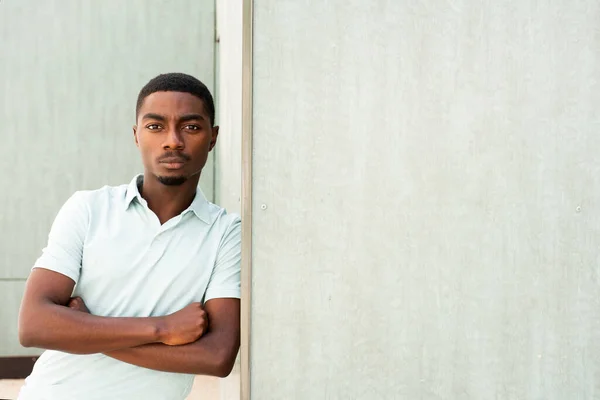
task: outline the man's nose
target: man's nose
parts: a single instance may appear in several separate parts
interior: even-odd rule
[[[166,149],[183,149],[185,146],[181,132],[175,128],[173,128],[168,130],[163,147]]]

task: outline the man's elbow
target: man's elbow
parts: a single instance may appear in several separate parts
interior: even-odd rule
[[[18,337],[20,345],[26,348],[37,347],[38,343],[37,344],[39,334],[43,332],[38,325],[39,319],[35,313],[32,313],[30,305],[22,304],[19,311],[18,322]]]
[[[213,376],[221,378],[225,378],[230,375],[234,367],[237,354],[237,352],[227,351],[220,354],[215,363],[214,372]]]
[[[47,331],[40,328],[39,319],[29,313],[20,313],[18,324],[18,337],[20,345],[25,348],[36,347],[41,348],[43,347],[41,342]]]
[[[29,336],[25,335],[20,332],[19,333],[19,342],[22,347],[27,348],[33,347],[33,343]]]
[[[215,368],[215,376],[221,378],[225,378],[230,375],[233,369],[234,363],[235,362],[230,362],[229,360],[225,360],[217,365]]]
[[[26,325],[21,323],[19,325],[18,334],[19,342],[21,346],[26,348],[35,347],[36,343],[35,330]]]

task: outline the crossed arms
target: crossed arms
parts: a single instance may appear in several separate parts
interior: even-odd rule
[[[228,376],[233,367],[240,343],[240,300],[232,298],[220,298],[207,301],[203,308],[199,303],[193,303],[178,312],[161,317],[136,318],[95,316],[88,313],[83,302],[71,302],[71,296],[75,282],[63,274],[37,267],[28,278],[19,316],[19,340],[23,346],[56,350],[76,354],[88,354],[101,353],[124,362],[155,370],[170,372],[208,375],[222,377]]]

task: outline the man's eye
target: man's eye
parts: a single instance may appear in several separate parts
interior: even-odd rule
[[[150,124],[146,126],[147,129],[152,130],[156,130],[160,128],[161,127],[157,124]]]
[[[185,128],[187,130],[195,131],[200,130],[200,127],[196,125],[186,125]]]

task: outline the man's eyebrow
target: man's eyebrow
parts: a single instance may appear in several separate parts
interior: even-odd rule
[[[166,118],[163,116],[158,114],[152,113],[146,113],[142,118],[142,120],[147,119],[152,119],[162,121],[166,121]]]
[[[186,115],[182,115],[179,119],[179,122],[185,122],[193,120],[199,120],[204,121],[206,120],[205,117],[200,114],[184,114]]]

